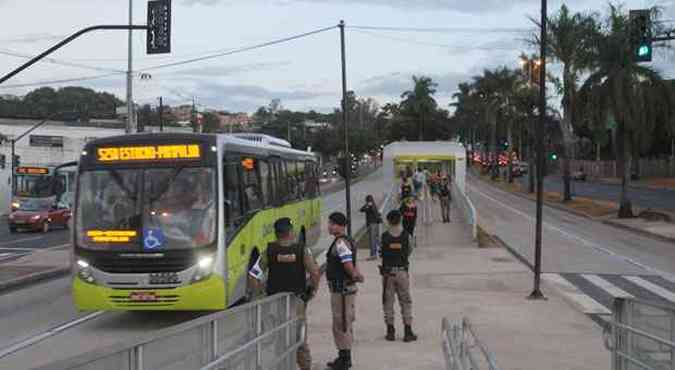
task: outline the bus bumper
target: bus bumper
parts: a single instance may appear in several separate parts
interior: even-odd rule
[[[114,289],[85,282],[77,275],[73,280],[73,297],[76,308],[80,310],[115,310],[119,311],[134,310],[151,310],[162,311],[187,310],[191,311],[208,310],[222,310],[226,308],[225,287],[223,278],[218,275],[212,275],[206,280],[189,285],[171,289]],[[139,298],[139,293],[143,298]]]

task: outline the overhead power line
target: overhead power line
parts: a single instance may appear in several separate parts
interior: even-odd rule
[[[181,61],[163,64],[140,69],[140,71],[148,71],[171,67],[188,64],[235,54],[267,47],[287,42],[332,30],[337,28],[337,26],[331,26],[320,29],[292,36],[258,44],[246,47],[239,48],[227,51]]]
[[[115,69],[106,68],[91,66],[83,64],[69,62],[52,58],[44,58],[43,62],[59,65],[91,70],[109,72],[123,72],[123,71]],[[35,57],[35,55],[26,54],[10,50],[4,49],[0,49],[0,54],[20,58],[31,59]]]
[[[335,25],[303,33],[250,46],[237,48],[226,51],[210,54],[195,58],[169,63],[161,64],[149,67],[136,69],[137,72],[143,72],[172,67],[189,64],[230,55],[246,52],[288,42],[313,35],[335,29],[339,26]],[[110,73],[94,76],[89,76],[69,79],[44,81],[29,83],[6,85],[0,84],[0,89],[38,86],[51,84],[84,81],[99,79],[127,73],[122,71],[120,72]]]
[[[468,27],[432,27],[428,28],[410,27],[396,27],[374,26],[360,26],[346,26],[347,28],[365,30],[395,31],[400,32],[416,32],[439,33],[522,33],[531,32],[533,29],[525,28],[508,27],[490,28]]]
[[[421,41],[410,39],[396,37],[385,35],[379,33],[367,31],[357,29],[352,31],[354,32],[364,34],[374,37],[400,42],[424,46],[429,46],[443,48],[451,50],[463,51],[470,50],[513,50],[513,47],[503,46],[465,46],[444,44]]]

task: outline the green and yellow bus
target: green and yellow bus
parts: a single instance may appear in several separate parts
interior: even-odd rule
[[[319,239],[321,207],[317,157],[311,153],[292,149],[288,142],[264,135],[212,135],[168,133],[164,134],[140,134],[103,138],[87,143],[81,155],[75,197],[73,237],[73,294],[75,306],[81,310],[220,310],[247,299],[251,292],[247,277],[248,270],[274,237],[273,222],[282,216],[293,220],[299,241],[311,246]]]

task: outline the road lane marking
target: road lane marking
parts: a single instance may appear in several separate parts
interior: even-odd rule
[[[591,297],[581,292],[571,283],[558,274],[546,273],[542,274],[542,278],[557,286],[560,293],[561,293],[571,300],[575,304],[579,306],[583,313],[590,314],[603,314],[608,315],[612,313],[611,311]]]
[[[613,297],[618,298],[634,298],[633,295],[618,287],[612,283],[597,275],[593,274],[581,274],[582,277],[601,289],[608,293]]]
[[[675,302],[675,294],[659,286],[640,277],[636,276],[626,276],[625,279],[630,281],[635,284],[663,298],[672,302]]]
[[[643,264],[625,256],[619,254],[590,241],[562,229],[547,222],[543,222],[543,226],[556,231],[571,239],[575,239],[588,247],[608,255],[612,257],[633,265],[661,276],[665,279],[675,283],[675,275],[664,271],[659,270]],[[472,187],[470,191],[478,194],[494,202],[511,211],[524,217],[532,222],[536,222],[536,218],[529,215],[506,204]]]
[[[4,348],[5,349],[0,350],[0,359],[32,345],[66,330],[80,324],[93,319],[105,313],[104,311],[97,311],[90,314],[48,330],[42,333],[26,339]]]
[[[37,237],[33,237],[20,239],[4,242],[0,242],[0,246],[14,244],[27,241],[31,241],[35,240],[42,239],[45,237],[43,236],[39,236]]]

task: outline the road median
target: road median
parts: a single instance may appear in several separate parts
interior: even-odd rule
[[[12,290],[16,290],[40,282],[68,275],[71,271],[70,262],[70,254],[68,250],[60,249],[55,250],[39,251],[7,262],[0,265],[0,294]]]

